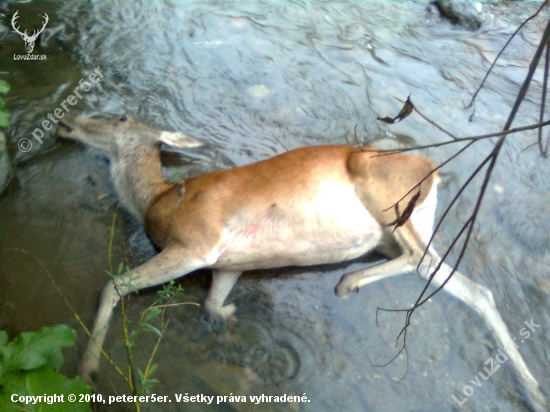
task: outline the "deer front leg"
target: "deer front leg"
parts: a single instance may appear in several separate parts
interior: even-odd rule
[[[80,367],[80,375],[87,384],[96,380],[103,345],[114,309],[120,300],[134,290],[138,290],[162,284],[182,276],[200,268],[207,266],[213,263],[210,258],[203,256],[199,257],[194,253],[184,249],[166,249],[142,265],[132,270],[130,274],[123,275],[106,283],[101,292],[99,307],[92,332],[85,351]]]
[[[229,319],[233,315],[236,310],[236,306],[232,304],[224,306],[225,300],[236,282],[242,273],[241,271],[227,271],[213,270],[213,274],[212,284],[205,302],[205,308],[211,318],[215,320],[220,320],[224,321]]]
[[[382,279],[411,272],[415,270],[416,266],[411,256],[406,254],[404,254],[396,258],[365,269],[353,272],[343,275],[335,288],[335,292],[338,297],[343,297],[348,296],[351,292],[358,291],[359,289],[367,284],[375,282]]]
[[[392,235],[397,245],[383,243],[377,246],[376,251],[383,254],[389,258],[388,261],[372,266],[368,268],[345,274],[341,278],[335,289],[336,295],[340,297],[346,297],[352,292],[358,291],[362,287],[366,285],[383,279],[408,273],[415,271],[418,263],[422,255],[422,250],[416,247],[417,241],[415,233],[406,226],[402,227],[401,226],[396,228]]]

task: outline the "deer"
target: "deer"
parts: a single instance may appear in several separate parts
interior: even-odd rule
[[[439,179],[434,172],[435,164],[427,158],[398,153],[387,156],[374,156],[372,147],[340,145],[301,147],[256,163],[224,170],[216,170],[175,183],[169,182],[163,175],[161,167],[161,145],[166,144],[178,149],[198,147],[202,142],[182,132],[159,131],[127,116],[107,120],[68,115],[59,121],[57,132],[59,137],[76,141],[103,151],[110,161],[110,175],[121,204],[143,225],[160,253],[128,273],[109,280],[101,291],[98,312],[80,366],[80,376],[90,384],[97,379],[102,348],[114,310],[120,300],[132,291],[157,286],[204,268],[212,269],[212,282],[203,307],[212,320],[227,321],[236,313],[236,305],[224,303],[243,271],[291,266],[305,266],[343,262],[376,252],[383,254],[388,260],[370,267],[343,275],[335,288],[336,295],[342,298],[375,281],[415,271],[425,280],[430,279],[430,268],[442,264],[430,281],[434,288],[444,284],[443,290],[474,310],[485,323],[499,348],[505,348],[512,370],[527,403],[536,412],[549,410],[546,398],[518,350],[498,310],[490,290],[456,271],[445,284],[453,269],[441,259],[429,242],[432,234],[437,202],[437,184]],[[392,205],[402,205],[401,210],[410,209],[404,219]]]
[[[32,35],[27,35],[27,29],[23,32],[20,31],[19,27],[16,26],[16,22],[19,17],[18,14],[19,11],[16,11],[12,17],[11,23],[14,30],[17,33],[21,36],[25,43],[25,47],[28,54],[30,54],[34,51],[35,43],[38,37],[44,30],[49,20],[49,16],[44,12],[44,20],[42,28],[38,30],[34,30]]]

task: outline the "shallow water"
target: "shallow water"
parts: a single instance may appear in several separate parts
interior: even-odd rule
[[[13,88],[9,104],[14,114],[10,135],[16,176],[0,200],[0,327],[14,333],[60,322],[79,327],[49,278],[89,326],[93,321],[100,287],[107,280],[109,236],[117,201],[109,181],[107,162],[99,152],[47,136],[43,145],[35,141],[27,154],[14,146],[33,131],[92,70],[99,67],[104,76],[72,110],[102,117],[128,113],[155,127],[186,132],[208,143],[183,168],[187,174],[249,163],[299,146],[355,142],[354,127],[360,141],[388,147],[439,142],[447,137],[416,115],[390,127],[381,126],[376,117],[395,116],[409,94],[421,112],[458,136],[496,131],[503,126],[539,38],[544,19],[538,19],[509,47],[476,102],[474,112],[463,108],[511,31],[536,8],[531,4],[486,6],[481,29],[473,33],[441,21],[427,5],[407,3],[256,2],[236,3],[98,3],[49,6],[50,27],[64,26],[34,52],[48,54],[47,62],[13,62],[11,54],[24,52],[21,38],[11,33],[0,53]],[[337,299],[332,291],[342,274],[367,264],[355,262],[349,266],[270,270],[242,276],[229,299],[238,306],[237,321],[224,328],[206,323],[203,309],[192,304],[174,308],[158,356],[156,394],[306,395],[311,402],[292,405],[227,403],[215,406],[170,403],[154,410],[269,410],[332,411],[459,410],[450,395],[462,398],[462,388],[479,372],[495,349],[486,329],[474,313],[442,293],[415,314],[408,338],[408,353],[386,367],[377,367],[397,354],[393,344],[404,318],[382,313],[376,328],[376,307],[405,307],[414,302],[424,283],[414,274],[372,284],[348,299]],[[535,133],[509,136],[486,196],[469,252],[461,265],[461,272],[489,287],[513,336],[531,318],[542,327],[519,349],[544,389],[550,387],[550,308],[548,302],[550,276],[549,165],[532,146]],[[502,368],[471,396],[461,410],[525,410],[509,370]],[[124,261],[133,268],[155,254],[144,232],[128,214],[117,211],[112,264]],[[465,179],[493,146],[484,140],[443,169],[439,214]],[[442,252],[474,206],[476,191],[466,191],[435,243]],[[186,302],[203,303],[209,286],[208,270],[183,279]],[[537,121],[536,97],[542,86],[538,73],[514,125],[524,125]],[[113,322],[106,348],[120,364],[125,361],[119,316]],[[109,394],[129,392],[105,363],[99,392]],[[156,299],[154,290],[130,297],[129,312],[132,320]],[[80,332],[79,346],[69,353],[65,372],[74,374],[86,337]],[[145,335],[137,350],[137,361],[143,363],[155,344],[154,334]],[[447,146],[422,153],[441,163],[458,148]],[[42,3],[24,7],[40,21]]]

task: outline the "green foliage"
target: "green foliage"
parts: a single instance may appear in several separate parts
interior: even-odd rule
[[[139,384],[140,382],[141,390],[141,394],[148,394],[152,393],[152,390],[155,385],[161,382],[157,379],[149,377],[154,373],[159,364],[154,364],[150,365],[149,369],[143,372],[141,368],[138,368]]]
[[[150,394],[153,388],[160,380],[151,377],[157,368],[158,364],[152,363],[158,348],[164,336],[163,332],[168,322],[164,318],[167,306],[175,306],[179,304],[170,303],[175,299],[183,296],[183,288],[172,280],[157,292],[158,299],[142,313],[139,320],[131,331],[129,327],[132,322],[127,318],[123,301],[122,319],[124,330],[126,348],[130,362],[130,376],[126,379],[130,385],[133,395],[139,395]],[[134,352],[139,336],[144,332],[152,333],[157,336],[157,342],[150,356],[144,369],[137,367],[134,363]],[[109,276],[118,280],[119,284],[134,290],[131,282],[135,278],[128,267],[121,263],[118,267],[116,274],[108,271]],[[137,373],[137,382],[130,378],[133,373]],[[141,408],[140,402],[136,402],[136,409],[140,412]]]
[[[150,394],[153,388],[160,380],[151,377],[158,365],[152,362],[163,336],[163,331],[166,326],[166,322],[164,316],[167,305],[176,298],[182,297],[184,291],[180,284],[176,285],[173,279],[168,284],[164,285],[162,289],[157,292],[158,298],[151,306],[144,311],[135,328],[127,335],[126,344],[130,359],[134,359],[134,349],[140,335],[144,332],[149,332],[157,335],[158,339],[144,370],[138,367],[136,369],[139,381],[139,388],[134,388],[134,393],[138,395]],[[127,282],[131,284],[132,275],[127,268],[126,276],[128,276]],[[123,269],[123,265],[121,264],[118,269],[118,273],[122,275]],[[130,322],[127,318],[123,317],[123,321],[127,326]]]
[[[8,334],[4,331],[0,331],[0,410],[8,412],[13,411],[45,411],[60,412],[65,411],[84,412],[89,410],[90,406],[89,402],[78,402],[81,394],[90,394],[91,390],[78,378],[70,379],[60,374],[59,369],[65,361],[61,349],[73,346],[76,340],[76,334],[74,330],[64,325],[47,326],[37,331],[21,333],[14,341],[8,343]],[[21,396],[43,396],[39,403],[27,403],[11,402],[12,393]],[[52,398],[44,400],[44,395],[63,395],[63,402],[52,403]],[[77,402],[69,402],[67,398],[68,394],[74,394],[77,398]]]
[[[3,97],[0,96],[0,127],[8,127],[10,122],[10,116],[8,111],[6,107],[6,104],[3,98]],[[10,85],[5,81],[4,80],[0,80],[0,95],[6,94],[10,89]]]
[[[123,261],[119,264],[116,274],[108,270],[106,271],[107,275],[113,279],[117,279],[119,286],[129,287],[132,292],[139,294],[138,289],[133,286],[132,281],[136,279],[136,278],[132,273],[128,265],[124,266]],[[124,267],[126,269],[124,272]]]
[[[163,301],[165,302],[175,298],[181,297],[184,295],[184,291],[183,287],[179,284],[175,287],[175,281],[170,279],[170,283],[164,285],[162,289],[157,292],[157,294],[159,297],[159,301]]]
[[[76,335],[75,331],[64,325],[54,325],[56,326],[46,327],[34,332],[29,332],[21,333],[19,337],[12,342],[7,343],[7,334],[4,330],[0,332],[0,344],[2,344],[0,351],[1,360],[0,367],[0,378],[3,373],[19,370],[27,370],[36,369],[45,366],[51,368],[58,369],[62,365],[64,360],[60,348],[73,346],[76,339]]]

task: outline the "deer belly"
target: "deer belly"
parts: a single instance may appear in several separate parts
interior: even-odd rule
[[[301,209],[271,211],[252,218],[236,219],[228,224],[224,233],[218,261],[211,267],[229,270],[246,270],[290,266],[303,266],[339,262],[359,257],[373,250],[379,243],[382,237],[383,230],[380,225],[364,207],[358,199],[354,197],[336,199],[332,197],[333,202],[316,209],[307,204]]]

